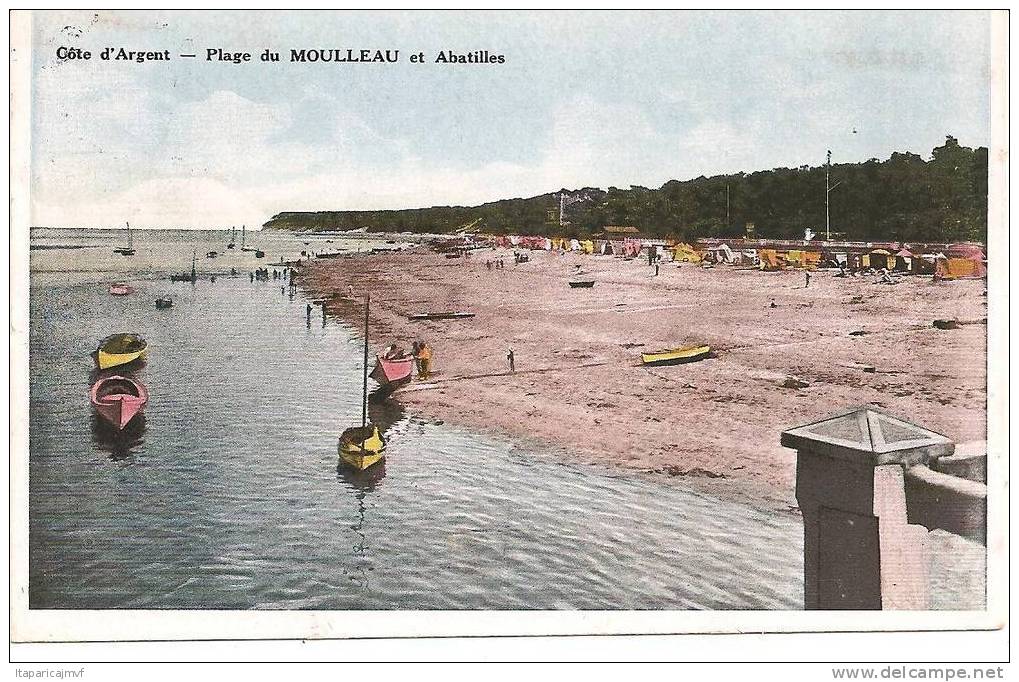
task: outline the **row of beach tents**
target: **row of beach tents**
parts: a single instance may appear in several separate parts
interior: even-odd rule
[[[869,269],[932,275],[937,279],[981,278],[986,276],[986,259],[982,248],[975,244],[953,244],[934,252],[914,252],[905,246],[894,251],[882,248],[845,250],[838,249],[776,248],[735,249],[724,243],[698,248],[688,243],[666,243],[630,238],[618,240],[589,239],[512,235],[492,235],[487,237],[487,242],[499,247],[572,252],[597,255],[611,255],[635,258],[651,252],[654,258],[697,264],[719,264],[757,267],[765,271],[792,269],[812,270],[821,267],[841,268],[852,271]]]

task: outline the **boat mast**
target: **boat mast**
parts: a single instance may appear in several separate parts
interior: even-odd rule
[[[193,254],[193,259],[191,273],[191,280],[193,283],[196,279],[196,248]]]
[[[133,247],[133,239],[130,227],[129,222],[126,222],[128,235],[128,249],[134,248]]]
[[[362,434],[367,424],[367,382],[368,372],[367,368],[368,362],[368,333],[369,319],[370,293],[366,293],[365,317],[365,321],[363,363],[363,383],[362,406]]]
[[[245,245],[245,226],[246,225],[242,224],[242,250],[244,249]]]

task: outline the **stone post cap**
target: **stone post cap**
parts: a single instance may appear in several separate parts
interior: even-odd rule
[[[784,431],[781,435],[781,445],[800,451],[875,466],[887,464],[900,464],[906,466],[924,463],[939,457],[952,455],[955,445],[947,437],[891,415],[877,407],[867,405]]]

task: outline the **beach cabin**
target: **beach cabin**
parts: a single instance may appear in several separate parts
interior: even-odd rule
[[[895,265],[894,270],[900,272],[912,272],[914,256],[908,249],[904,248],[895,253]]]
[[[861,257],[861,265],[865,268],[869,267],[877,270],[886,269],[894,269],[896,264],[896,257],[887,249],[874,249]]]
[[[952,244],[947,247],[944,253],[945,258],[938,258],[935,262],[935,278],[947,280],[962,279],[978,279],[986,276],[985,258],[982,248],[973,244]]]

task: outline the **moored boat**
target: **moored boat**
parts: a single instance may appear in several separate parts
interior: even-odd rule
[[[123,283],[115,283],[110,286],[108,290],[111,295],[115,295],[120,296],[132,294],[135,289]]]
[[[373,466],[384,460],[386,446],[386,442],[376,426],[368,421],[368,397],[367,393],[368,363],[368,333],[370,296],[366,296],[365,309],[364,353],[363,358],[362,413],[361,426],[345,429],[339,437],[338,448],[339,459],[354,469],[361,471]]]
[[[114,249],[115,253],[125,256],[130,256],[135,254],[136,252],[133,246],[133,239],[129,223],[126,223],[128,240],[126,247],[118,247]]]
[[[667,349],[641,354],[642,364],[651,366],[679,364],[698,361],[708,357],[711,351],[710,346],[689,346],[673,349]]]
[[[409,315],[408,319],[413,321],[430,320],[461,319],[473,318],[476,314],[465,312],[428,312]]]
[[[192,267],[190,274],[185,272],[178,274],[170,274],[170,281],[179,282],[189,282],[193,283],[197,281],[196,264],[196,249],[193,255]]]
[[[414,364],[414,357],[391,346],[385,353],[376,356],[376,364],[370,375],[380,386],[379,392],[387,396],[398,388],[410,382],[413,374]]]
[[[338,448],[339,457],[347,464],[353,468],[362,471],[378,463],[384,459],[387,443],[377,427],[371,424],[362,427],[354,427],[346,429],[340,436]]]
[[[172,307],[173,303],[172,299],[168,298],[157,298],[155,302],[155,307],[158,309],[167,309]]]
[[[127,364],[136,360],[143,359],[147,353],[147,342],[139,335],[132,333],[122,333],[109,336],[102,340],[97,348],[96,361],[100,369],[106,369]]]
[[[590,288],[594,286],[594,280],[576,280],[574,281],[569,281],[568,283],[571,288]]]
[[[136,416],[142,412],[148,400],[148,391],[142,383],[130,377],[116,375],[99,379],[93,385],[90,390],[90,401],[98,415],[118,430],[123,430]]]

